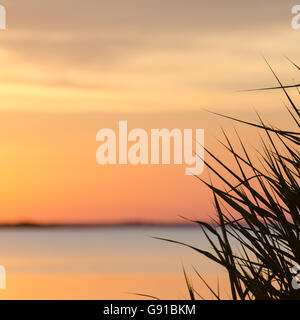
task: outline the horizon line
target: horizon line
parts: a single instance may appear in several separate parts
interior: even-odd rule
[[[153,221],[155,222],[143,221],[123,221],[119,222],[85,222],[71,223],[67,222],[55,223],[30,222],[18,222],[12,223],[0,222],[0,228],[89,228],[122,227],[188,227],[195,226],[195,224],[191,222],[161,222]]]

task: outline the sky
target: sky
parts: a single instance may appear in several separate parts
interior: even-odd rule
[[[7,30],[0,32],[0,146],[1,164],[0,222],[18,222],[23,221],[56,222],[180,221],[179,215],[208,219],[214,212],[210,192],[196,179],[185,175],[183,166],[98,166],[95,159],[96,150],[99,145],[95,140],[97,131],[102,128],[116,128],[119,120],[127,120],[131,128],[204,128],[206,145],[227,160],[226,154],[220,151],[216,141],[221,135],[220,126],[233,131],[232,123],[206,113],[206,109],[254,120],[256,109],[273,123],[286,124],[282,114],[282,92],[245,93],[240,90],[277,85],[261,56],[265,55],[285,83],[292,84],[299,79],[294,69],[282,55],[286,55],[296,62],[300,61],[299,42],[300,31],[291,29],[291,11],[294,1],[284,0],[264,1],[225,1],[167,0],[101,1],[70,1],[4,0],[0,3],[7,9]],[[241,128],[246,140],[255,145],[258,138]],[[298,98],[295,92],[291,92],[294,98]]]

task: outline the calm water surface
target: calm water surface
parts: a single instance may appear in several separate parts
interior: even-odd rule
[[[214,286],[219,280],[226,293],[226,283],[224,279],[224,274],[220,268],[192,250],[181,246],[153,239],[153,236],[169,238],[185,242],[209,250],[209,247],[202,232],[197,227],[110,227],[112,228],[50,229],[0,229],[0,249],[1,257],[0,264],[6,266],[7,280],[7,290],[0,292],[1,299],[134,299],[138,297],[132,293],[150,294],[160,298],[173,299],[183,299],[188,297],[182,273],[183,264],[192,275],[192,265]],[[198,291],[204,294],[208,294],[205,286],[194,276],[194,281]]]

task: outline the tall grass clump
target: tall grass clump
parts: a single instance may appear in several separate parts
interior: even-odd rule
[[[212,192],[216,213],[213,223],[209,223],[202,221],[194,221],[203,231],[212,249],[207,251],[179,242],[167,239],[162,239],[190,247],[225,269],[229,279],[231,296],[232,300],[276,299],[300,299],[300,290],[295,290],[292,285],[294,275],[291,270],[295,265],[300,265],[300,191],[299,186],[300,154],[299,150],[300,138],[300,112],[287,90],[292,87],[297,90],[300,85],[284,86],[269,64],[268,65],[279,84],[276,88],[259,89],[264,90],[278,89],[282,90],[288,102],[286,106],[290,119],[290,126],[284,129],[268,125],[258,116],[258,122],[254,123],[225,116],[225,117],[244,125],[256,128],[262,131],[261,142],[262,151],[255,151],[250,153],[237,133],[238,145],[234,144],[225,132],[223,146],[231,156],[233,161],[229,166],[214,154],[206,149],[206,153],[209,157],[209,161],[205,161],[207,168],[224,186],[220,187],[210,181],[205,181],[198,177]],[[191,299],[197,298],[197,291],[186,278]],[[210,286],[204,281],[217,299],[221,296],[212,290]],[[300,70],[299,66],[292,62],[295,67]],[[200,274],[195,270],[197,275],[203,280]]]

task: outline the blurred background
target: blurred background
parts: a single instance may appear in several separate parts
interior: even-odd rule
[[[196,178],[184,174],[185,165],[155,166],[99,166],[96,162],[96,132],[103,128],[117,129],[119,120],[127,120],[129,128],[169,128],[205,128],[205,145],[225,161],[231,161],[216,140],[221,137],[221,126],[233,134],[236,124],[204,111],[209,110],[253,121],[257,120],[256,111],[268,122],[284,126],[287,120],[282,116],[284,95],[279,91],[255,92],[240,92],[240,90],[274,86],[276,81],[262,58],[262,54],[267,57],[284,83],[293,84],[298,80],[292,65],[282,55],[299,62],[300,56],[298,47],[300,32],[291,28],[293,0],[276,0],[271,2],[245,1],[153,0],[73,1],[2,0],[7,12],[7,30],[0,32],[0,178],[0,224],[13,223],[58,224],[155,223],[156,227],[118,227],[87,229],[53,229],[30,228],[0,229],[1,263],[7,267],[8,289],[0,294],[4,298],[131,298],[123,292],[141,291],[166,298],[181,298],[185,293],[181,264],[197,265],[199,271],[216,282],[219,272],[188,251],[166,244],[162,245],[149,237],[159,235],[195,242],[204,247],[202,232],[192,227],[161,228],[157,224],[179,224],[185,221],[178,216],[208,220],[215,214],[210,193]],[[237,127],[250,148],[257,146],[260,137],[245,127]],[[294,99],[299,99],[296,91],[291,93]],[[207,178],[206,170],[202,177]]]

